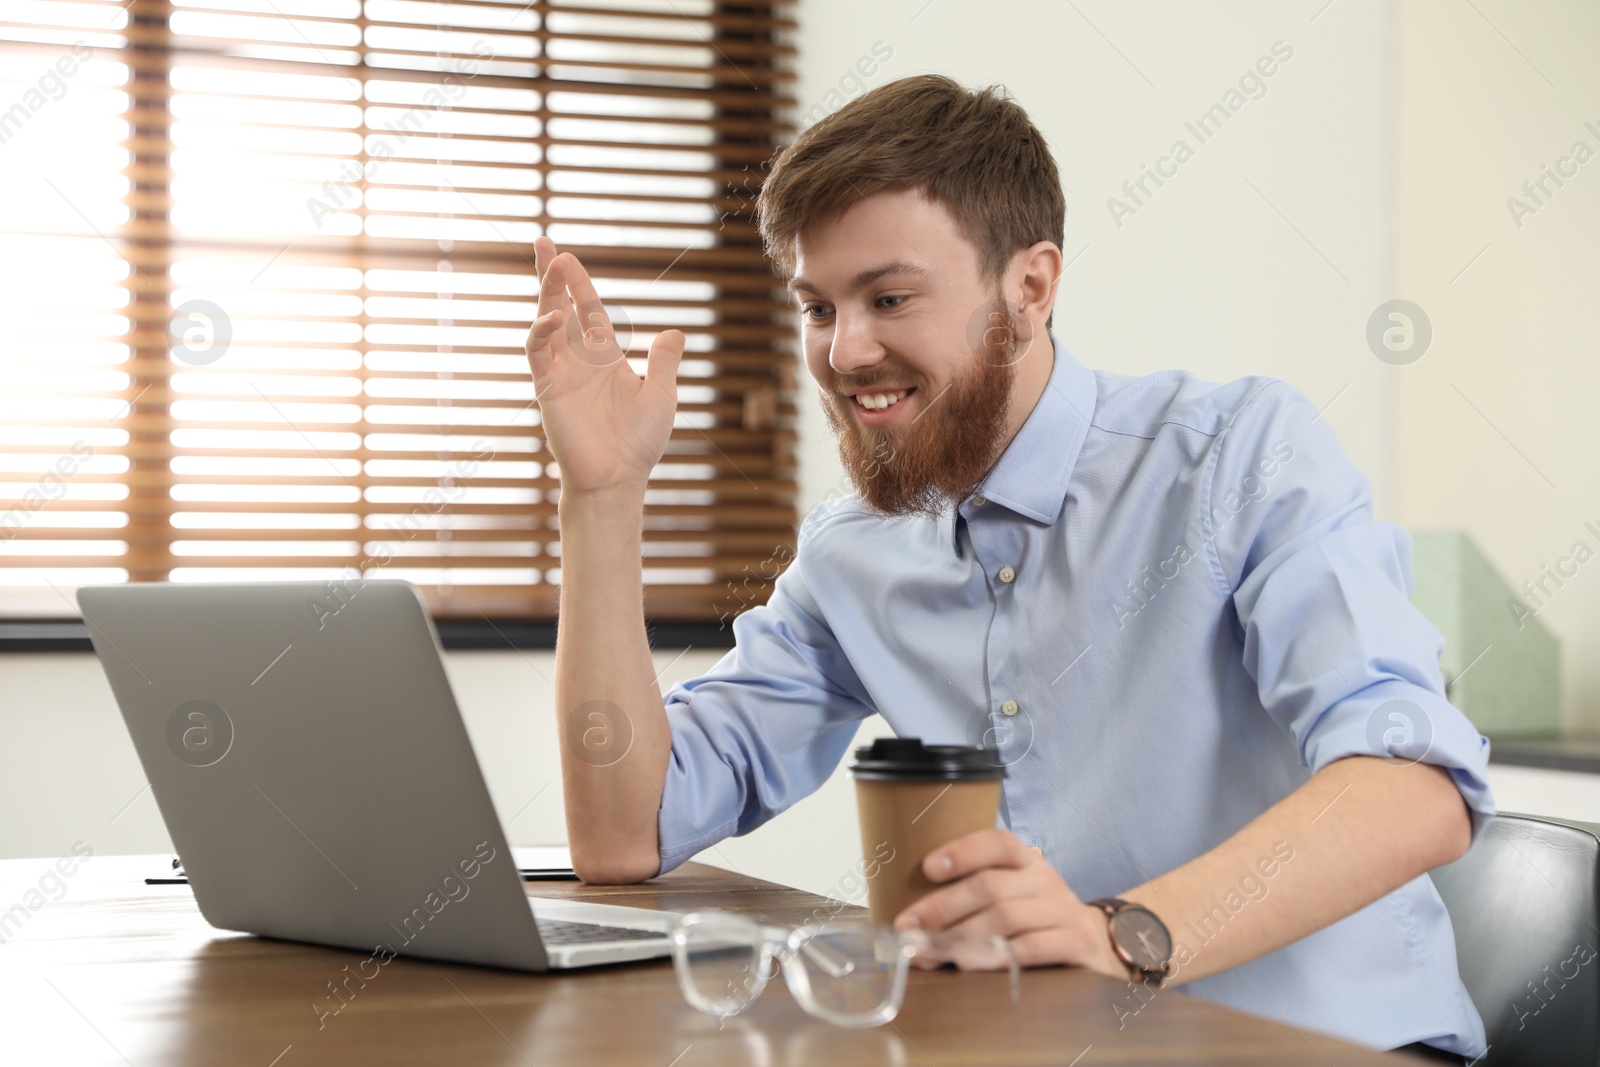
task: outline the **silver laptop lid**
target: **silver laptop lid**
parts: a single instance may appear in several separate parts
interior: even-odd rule
[[[416,589],[401,580],[350,580],[330,583],[140,584],[83,588],[79,606],[203,915],[218,928],[357,949],[538,970],[547,962],[515,865],[444,671],[436,635]]]

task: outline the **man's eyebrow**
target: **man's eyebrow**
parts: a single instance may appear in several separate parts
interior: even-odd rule
[[[934,272],[927,268],[910,263],[897,261],[862,271],[847,285],[846,293],[857,292],[888,275],[904,275],[921,279],[933,276]],[[807,292],[815,295],[820,293],[820,289],[813,283],[801,277],[795,277],[787,283],[786,288],[791,292]]]

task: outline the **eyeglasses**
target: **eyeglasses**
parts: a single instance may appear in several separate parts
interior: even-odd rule
[[[790,929],[763,924],[730,912],[702,911],[678,916],[671,930],[676,975],[686,1000],[697,1010],[722,1019],[741,1013],[757,998],[780,967],[793,998],[808,1014],[844,1027],[875,1027],[895,1019],[901,1006],[910,965],[949,962],[964,970],[1009,970],[1011,999],[1018,999],[1020,967],[1014,952],[1005,938],[904,932],[858,920],[831,920]]]

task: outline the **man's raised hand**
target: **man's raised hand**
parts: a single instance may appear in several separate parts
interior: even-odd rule
[[[643,491],[650,472],[663,454],[671,431],[676,404],[676,375],[686,339],[680,330],[666,330],[657,335],[648,351],[646,375],[642,380],[629,365],[589,275],[574,255],[560,252],[547,236],[535,242],[536,263],[541,279],[538,313],[525,345],[533,377],[546,439],[559,468],[564,493]]]

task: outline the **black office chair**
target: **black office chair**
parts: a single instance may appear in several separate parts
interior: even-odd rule
[[[1526,815],[1502,814],[1492,820],[1464,858],[1430,873],[1452,917],[1461,976],[1484,1021],[1490,1049],[1478,1067],[1596,1067],[1600,1059],[1600,875],[1600,826]]]

